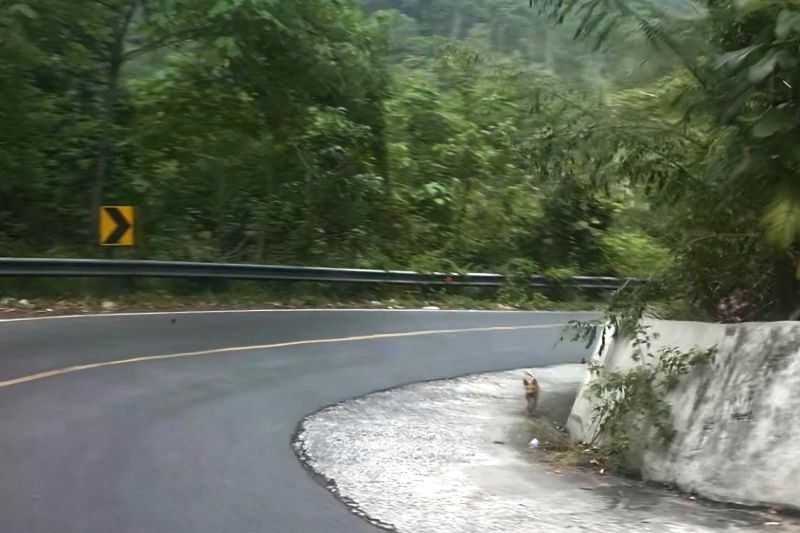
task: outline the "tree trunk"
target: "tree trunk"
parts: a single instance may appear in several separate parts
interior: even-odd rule
[[[421,30],[423,35],[430,35],[433,33],[432,28],[432,22],[429,17],[433,3],[433,0],[419,0],[417,4],[414,17],[419,21]]]
[[[118,100],[118,91],[120,68],[119,64],[113,62],[109,65],[100,121],[100,136],[98,143],[96,168],[92,196],[92,206],[95,213],[103,202],[104,190],[108,176],[111,159],[111,151],[113,143],[114,108]]]
[[[267,243],[271,217],[270,208],[273,192],[273,184],[275,153],[275,139],[270,136],[267,148],[268,152],[266,157],[267,161],[267,167],[263,174],[262,188],[261,192],[262,198],[261,212],[259,214],[258,231],[255,244],[255,250],[254,257],[257,263],[264,263],[266,259]]]
[[[607,103],[606,83],[604,77],[604,57],[600,54],[592,54],[585,57],[584,70],[584,79],[587,85],[593,88],[599,102],[603,104]]]
[[[798,306],[796,273],[792,259],[784,250],[776,254],[773,262],[774,274],[775,278],[774,285],[775,295],[777,303],[777,309],[780,314],[780,318],[786,319],[797,310]]]
[[[225,253],[226,233],[226,218],[228,202],[227,198],[229,187],[226,173],[222,171],[221,166],[215,159],[213,166],[218,176],[214,211],[215,215],[216,223],[213,229],[212,241],[215,243],[217,249],[214,253],[218,255]]]
[[[457,214],[455,222],[456,230],[460,232],[468,212],[470,197],[471,197],[474,185],[473,181],[474,177],[468,177],[463,180],[464,186],[461,205]]]
[[[545,39],[544,40],[544,56],[545,68],[549,71],[555,71],[556,66],[555,63],[555,47],[554,30],[548,27],[544,28]]]
[[[463,21],[464,17],[460,9],[458,9],[453,17],[452,22],[450,37],[453,40],[459,39],[461,37],[463,29]]]
[[[114,134],[115,110],[119,97],[119,81],[124,60],[125,42],[128,31],[136,6],[136,2],[131,2],[114,31],[113,39],[109,48],[106,75],[106,85],[104,90],[99,122],[100,136],[98,140],[96,168],[91,196],[91,205],[92,219],[96,228],[99,214],[99,208],[103,203],[105,187],[108,180],[112,163],[112,151],[114,144]]]

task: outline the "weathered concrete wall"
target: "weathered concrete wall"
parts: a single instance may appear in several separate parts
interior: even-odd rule
[[[651,428],[639,428],[634,464],[646,479],[674,483],[683,488],[714,499],[751,504],[768,504],[800,508],[800,323],[792,322],[727,325],[664,321],[647,321],[661,337],[653,342],[651,353],[663,346],[674,346],[684,350],[717,346],[718,350],[714,363],[703,369],[695,369],[668,398],[673,410],[673,419],[677,437],[667,449],[658,445]],[[591,421],[594,402],[587,389],[588,377],[573,407],[568,426],[573,438],[589,441],[595,433]],[[638,364],[632,357],[634,352],[629,339],[612,339],[604,352],[594,355],[607,370],[624,371]]]

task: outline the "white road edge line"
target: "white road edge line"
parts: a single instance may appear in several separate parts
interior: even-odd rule
[[[567,324],[540,324],[523,326],[499,326],[478,328],[427,330],[346,337],[338,338],[301,340],[262,345],[232,347],[208,350],[161,355],[136,357],[119,360],[84,364],[41,372],[4,381],[0,381],[0,389],[20,384],[44,379],[98,368],[145,362],[175,359],[217,354],[272,349],[305,345],[327,344],[373,340],[392,338],[447,334],[500,331],[514,331],[563,327]]]

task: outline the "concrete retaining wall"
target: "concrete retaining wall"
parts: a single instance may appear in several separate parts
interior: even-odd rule
[[[705,368],[694,370],[668,398],[673,410],[673,421],[678,436],[667,449],[658,445],[651,428],[639,427],[631,465],[640,470],[645,479],[672,483],[710,498],[748,504],[766,504],[800,508],[800,323],[792,322],[727,325],[652,320],[646,323],[661,335],[653,344],[651,353],[663,346],[672,346],[685,350],[717,346],[718,350],[714,363]],[[588,394],[588,375],[570,414],[568,427],[574,439],[588,441],[595,434],[591,421],[594,401]],[[608,370],[625,371],[640,363],[632,358],[634,351],[629,339],[610,339],[604,351],[594,356]]]

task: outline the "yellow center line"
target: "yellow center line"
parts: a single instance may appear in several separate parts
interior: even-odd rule
[[[557,328],[564,327],[566,324],[549,324],[545,325],[511,326],[501,326],[477,328],[430,330],[366,335],[337,338],[302,340],[260,345],[232,347],[161,355],[136,357],[120,360],[84,364],[46,371],[16,378],[0,382],[0,389],[20,384],[68,374],[100,368],[146,362],[237,352],[274,349],[297,346],[327,344],[407,337],[461,333],[466,333],[500,331],[510,331]]]

